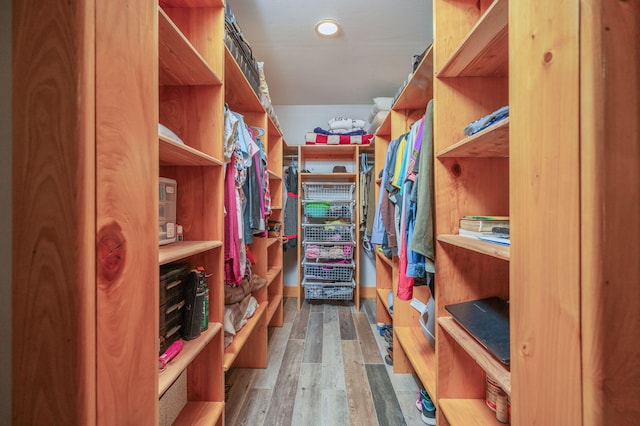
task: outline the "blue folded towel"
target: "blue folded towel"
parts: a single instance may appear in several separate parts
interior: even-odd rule
[[[504,106],[481,118],[470,123],[464,130],[464,136],[470,136],[499,121],[509,116],[509,106]]]

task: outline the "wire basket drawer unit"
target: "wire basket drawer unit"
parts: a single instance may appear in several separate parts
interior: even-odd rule
[[[303,223],[304,241],[307,242],[324,242],[341,243],[351,242],[355,240],[355,224],[351,223],[327,224],[319,224]]]
[[[328,201],[306,200],[306,199],[302,201],[304,209],[304,215],[308,218],[342,219],[352,219],[354,215],[354,211],[355,201]]]
[[[322,201],[349,201],[354,199],[355,183],[316,183],[306,182],[302,184],[304,198],[305,200]]]
[[[355,283],[353,280],[346,282],[333,282],[329,283],[321,282],[313,282],[315,281],[305,279],[302,284],[305,290],[305,298],[308,299],[337,300],[351,300],[353,295],[353,290],[355,287]]]
[[[302,264],[304,268],[304,277],[311,280],[320,281],[347,282],[353,279],[355,265],[353,261],[347,262],[346,261],[321,263],[313,262],[305,259]]]
[[[355,245],[353,241],[346,243],[320,242],[314,242],[304,241],[303,244],[305,258],[310,260],[327,259],[349,260],[353,258],[353,254]]]

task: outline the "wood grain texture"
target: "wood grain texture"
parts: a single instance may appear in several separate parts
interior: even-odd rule
[[[581,141],[581,244],[583,391],[584,424],[634,424],[640,416],[640,407],[630,399],[640,394],[640,346],[636,324],[640,323],[640,287],[628,284],[640,281],[639,249],[640,245],[640,151],[639,129],[640,57],[638,51],[627,44],[629,40],[638,40],[640,36],[640,9],[637,2],[597,1],[581,5],[580,43],[581,59],[580,127]]]
[[[147,2],[127,4],[116,2],[96,3],[96,44],[96,131],[97,285],[97,365],[98,397],[97,416],[102,422],[115,424],[156,422],[158,414],[157,381],[158,280],[157,185],[158,170],[157,113],[158,64],[157,47],[157,5]]]
[[[268,363],[266,369],[256,370],[254,379],[252,384],[252,388],[259,389],[274,389],[277,377],[281,367],[285,351],[292,327],[292,323],[285,323],[281,328],[270,328],[271,334],[268,343]]]
[[[13,424],[57,423],[62,424],[92,424],[96,422],[96,382],[95,243],[95,53],[93,34],[95,2],[70,1],[62,5],[44,1],[28,0],[11,4],[12,82],[12,186],[12,275],[11,302],[12,318],[11,365],[4,366],[11,371],[11,401],[2,402],[11,408]]]
[[[234,368],[225,373],[225,383],[229,388],[225,406],[225,416],[226,424],[235,424],[237,417],[242,415],[241,413],[246,399],[251,388],[253,379],[257,371],[256,369],[238,368]]]
[[[305,339],[308,323],[310,311],[310,305],[308,302],[306,303],[303,302],[301,308],[297,313],[294,320],[294,325],[292,329],[290,339]]]
[[[478,426],[497,426],[502,424],[497,420],[494,412],[487,407],[484,399],[441,399],[439,403],[442,411],[451,426],[461,425]]]
[[[344,361],[344,370],[349,418],[350,424],[354,426],[359,425],[368,425],[377,424],[377,419],[372,418],[375,409],[369,384],[359,345],[357,341],[349,340],[342,340],[342,350]]]
[[[289,340],[287,346],[280,371],[277,378],[275,388],[265,420],[265,424],[290,424],[293,414],[295,399],[298,387],[304,342],[300,340]]]
[[[381,364],[377,365],[371,364],[365,364],[365,367],[376,411],[378,422],[381,426],[395,426],[406,425],[404,417],[385,366]]]
[[[322,409],[322,401],[321,380],[322,370],[318,364],[313,364],[309,363],[305,364],[303,359],[303,363],[301,366],[297,392],[295,398],[294,408],[291,423],[293,425],[307,425],[322,424],[321,420],[323,416]]]
[[[338,306],[338,315],[340,327],[340,335],[342,340],[356,340],[357,338],[355,327],[352,314],[350,308],[346,306]]]
[[[322,390],[345,390],[344,372],[344,367],[339,322],[337,306],[327,305],[324,314],[323,334],[322,357]]]
[[[559,423],[576,426],[583,423],[580,308],[580,158],[579,21],[581,2],[576,0],[562,3],[547,1],[534,5],[511,1],[509,14],[510,104],[513,112],[510,116],[510,138],[519,142],[510,147],[510,213],[512,219],[511,238],[513,245],[511,252],[510,311],[518,314],[511,317],[511,357],[513,422],[523,424],[548,422],[550,418]],[[530,389],[553,389],[553,392],[526,392]],[[535,103],[531,98],[532,91],[536,91]],[[542,127],[532,123],[546,123]]]
[[[266,416],[266,410],[273,395],[274,391],[270,389],[255,389],[251,388],[248,392],[241,409],[239,411],[238,415],[231,424],[236,425],[248,425],[246,426],[260,425],[264,424],[264,420]]]
[[[323,329],[323,322],[324,316],[322,312],[311,312],[309,318],[308,327],[304,350],[302,363],[322,363]]]
[[[455,144],[441,151],[436,153],[436,157],[508,157],[509,151],[509,117],[495,124],[486,128],[475,134],[462,140]]]
[[[361,350],[363,357],[364,364],[382,364],[383,360],[378,350],[377,344],[373,335],[370,323],[369,323],[367,315],[363,313],[353,313],[353,319],[357,334],[357,338],[360,343]]]

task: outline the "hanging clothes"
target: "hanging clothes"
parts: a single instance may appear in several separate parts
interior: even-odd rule
[[[292,161],[285,171],[284,183],[286,188],[287,194],[284,213],[284,228],[283,235],[287,240],[284,245],[284,249],[297,247],[298,215],[298,167],[296,161]]]
[[[425,270],[431,273],[435,273],[435,255],[434,244],[433,213],[434,200],[433,163],[433,100],[430,100],[426,108],[424,124],[424,128],[418,163],[418,186],[416,190],[417,207],[416,212],[414,234],[411,244],[411,249],[425,257]]]

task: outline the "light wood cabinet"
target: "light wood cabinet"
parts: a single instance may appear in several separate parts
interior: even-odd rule
[[[233,366],[266,367],[268,325],[282,325],[282,243],[276,238],[256,238],[251,248],[257,262],[253,270],[268,280],[268,285],[253,293],[261,306],[228,348],[224,348],[223,148],[224,104],[245,116],[247,124],[265,129],[263,142],[268,161],[273,220],[282,220],[282,135],[267,114],[224,44],[224,3],[220,0],[163,0],[156,2],[81,2],[62,10],[40,1],[15,2],[14,81],[14,164],[24,166],[14,182],[14,232],[30,234],[13,249],[13,312],[13,418],[16,423],[96,424],[158,424],[158,400],[186,369],[186,403],[175,423],[224,425],[224,371]],[[158,373],[158,295],[159,265],[186,260],[192,267],[202,265],[208,274],[210,326],[198,338],[184,342],[184,348],[162,373]],[[158,246],[158,177],[177,180],[177,222],[183,227],[184,241]],[[51,22],[63,23],[68,37],[52,38],[52,26],[44,25],[50,16]],[[158,122],[170,128],[184,143],[159,135]],[[25,30],[50,42],[42,44],[21,36]],[[39,115],[43,132],[30,132]],[[59,88],[52,98],[47,87]],[[16,324],[30,324],[27,331]]]

